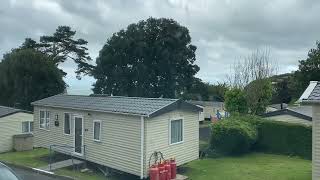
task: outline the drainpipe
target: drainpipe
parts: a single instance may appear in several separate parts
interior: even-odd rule
[[[144,118],[142,115],[140,120],[141,122],[141,129],[140,127],[141,133],[141,149],[140,164],[141,167],[140,171],[141,169],[140,174],[140,179],[143,179],[144,177],[143,173],[144,171]]]

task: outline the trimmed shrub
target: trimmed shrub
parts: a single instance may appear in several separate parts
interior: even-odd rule
[[[228,120],[223,120],[213,124],[212,129],[212,135],[210,145],[211,145],[211,149],[213,149],[220,153],[224,154],[228,154],[235,155],[242,154],[247,152],[250,151],[251,147],[255,142],[257,138],[257,132],[255,127],[249,123],[247,122],[237,120],[233,120],[227,119]]]
[[[258,138],[256,146],[255,144],[255,149],[261,151],[291,155],[295,155],[303,157],[311,160],[312,154],[312,127],[296,124],[281,122],[266,120],[262,120],[258,126]]]

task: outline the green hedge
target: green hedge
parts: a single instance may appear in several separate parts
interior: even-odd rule
[[[213,130],[211,140],[211,149],[213,149],[222,154],[241,154],[250,151],[252,144],[254,144],[257,138],[257,132],[255,127],[249,123],[241,121],[223,120],[213,124],[212,129]]]
[[[258,130],[258,139],[254,149],[267,152],[277,153],[300,156],[311,160],[312,154],[312,127],[296,124],[266,120],[261,120],[257,128]]]
[[[245,151],[245,149],[249,149],[266,152],[290,155],[299,156],[308,159],[312,159],[312,127],[296,124],[262,119],[256,116],[244,115],[238,115],[219,122],[213,126],[212,130],[211,147],[224,153],[225,154],[233,154]],[[256,130],[257,138],[255,142],[251,140],[246,140],[248,135],[248,129],[253,129]],[[252,146],[248,148],[248,143],[243,143],[243,141],[252,143]],[[251,130],[249,130],[250,134],[252,134]]]

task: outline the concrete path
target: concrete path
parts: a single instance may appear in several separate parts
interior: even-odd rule
[[[84,163],[84,161],[79,160],[75,159],[71,160],[73,159],[69,159],[67,160],[66,160],[54,163],[51,164],[51,170],[49,165],[47,166],[41,167],[37,169],[40,169],[46,171],[54,171],[54,170],[62,168],[67,167],[74,165],[79,165]]]
[[[189,177],[182,175],[178,174],[177,173],[176,178],[175,180],[187,180],[188,178]]]

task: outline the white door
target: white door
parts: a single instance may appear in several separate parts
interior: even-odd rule
[[[82,152],[83,150],[83,119],[81,116],[74,116],[74,152],[77,154],[81,155],[84,153]]]

